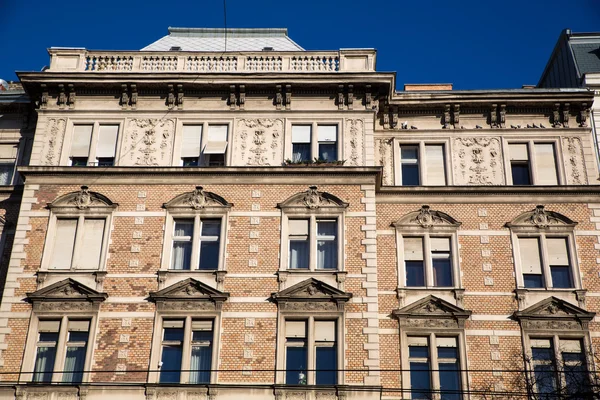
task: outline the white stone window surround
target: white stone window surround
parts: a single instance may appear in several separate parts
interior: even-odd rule
[[[46,272],[65,272],[69,273],[76,272],[85,272],[106,271],[106,267],[110,233],[112,229],[113,219],[113,208],[89,210],[79,212],[72,210],[51,209],[48,225],[40,270]],[[102,219],[105,221],[101,249],[99,265],[97,269],[84,268],[86,269],[77,268],[77,260],[82,255],[82,240],[83,230],[79,228],[83,226],[85,219]],[[57,238],[57,219],[77,219],[77,227],[72,260],[70,269],[58,269],[52,268],[51,263],[55,242],[61,238]]]
[[[164,320],[184,320],[184,333],[181,374],[181,383],[189,383],[189,371],[182,371],[190,369],[192,336],[192,320],[213,320],[213,336],[211,360],[211,365],[210,384],[218,383],[218,365],[220,348],[221,316],[220,311],[202,311],[186,310],[185,312],[179,311],[168,312],[166,311],[157,312],[154,323],[154,331],[151,351],[150,370],[148,379],[149,383],[158,383],[160,378],[160,368],[159,364],[162,358],[163,338],[163,324]]]
[[[233,165],[235,156],[232,151],[234,132],[233,130],[234,122],[233,118],[177,118],[175,135],[173,145],[173,158],[171,164],[173,166],[183,166],[182,155],[183,133],[184,125],[202,125],[202,131],[200,149],[201,154],[200,156],[199,165],[203,167],[205,159],[204,152],[204,148],[208,140],[208,129],[209,125],[227,125],[227,145],[224,156],[224,160],[225,166],[229,166]]]
[[[7,183],[7,185],[13,185],[20,181],[16,172],[17,165],[20,165],[24,155],[26,140],[19,141],[15,140],[4,139],[0,141],[0,147],[4,148],[8,148],[10,146],[14,147],[14,157],[10,154],[0,154],[0,164],[7,167],[6,171],[11,170],[11,175],[10,179]]]
[[[27,334],[26,349],[24,353],[21,371],[21,380],[31,382],[33,378],[37,353],[37,346],[40,320],[44,321],[47,320],[60,321],[60,325],[59,338],[56,345],[56,356],[53,371],[63,371],[65,362],[66,352],[66,344],[68,337],[68,324],[69,320],[75,320],[79,321],[84,320],[90,321],[85,361],[82,382],[88,382],[95,348],[95,339],[99,321],[97,310],[95,312],[83,311],[78,312],[69,311],[67,315],[63,312],[59,311],[45,312],[34,312],[31,317]],[[51,383],[61,383],[63,378],[63,372],[53,372]]]
[[[286,118],[285,125],[284,152],[283,160],[292,159],[293,157],[292,132],[292,125],[298,125],[311,126],[311,161],[318,155],[318,125],[332,125],[337,126],[337,136],[336,140],[337,150],[337,160],[340,161],[347,159],[344,153],[344,120],[340,118],[316,117],[308,116],[304,118],[296,117],[290,118]]]
[[[427,186],[425,168],[420,164],[426,160],[425,151],[425,145],[442,145],[444,150],[444,163],[446,186],[450,186],[453,185],[452,163],[450,138],[445,139],[441,139],[437,137],[424,137],[417,140],[399,137],[395,137],[393,140],[393,144],[394,186],[402,186],[401,159],[400,145],[412,145],[419,146],[419,168],[420,186]]]
[[[96,153],[98,142],[100,125],[118,125],[119,127],[117,136],[114,160],[113,166],[118,166],[121,153],[121,144],[123,140],[125,122],[125,118],[110,118],[102,119],[81,117],[83,118],[68,118],[66,125],[65,136],[59,165],[63,166],[67,166],[71,165],[71,161],[70,152],[73,141],[74,129],[75,125],[92,125],[93,127],[88,158],[88,166],[92,162],[96,163]]]
[[[545,232],[540,230],[539,232],[523,232],[514,227],[511,231],[511,240],[513,251],[513,256],[515,267],[516,283],[518,289],[525,289],[533,291],[555,290],[572,292],[574,290],[582,288],[582,283],[575,245],[575,236],[573,230],[566,229],[561,232]],[[567,249],[573,288],[553,288],[549,260],[547,245],[547,238],[564,238],[567,242]],[[536,238],[539,240],[542,275],[543,288],[526,288],[524,284],[523,271],[521,257],[521,251],[519,242],[519,238]]]
[[[428,337],[429,341],[429,355],[430,369],[435,370],[439,370],[437,359],[437,351],[436,338],[450,337],[456,338],[458,346],[459,362],[461,381],[461,389],[466,393],[468,389],[468,385],[466,339],[464,330],[460,329],[437,329],[425,330],[422,328],[401,328],[400,335],[400,354],[402,370],[402,382],[404,382],[407,390],[404,394],[406,399],[411,399],[410,386],[410,367],[408,337]],[[435,371],[430,375],[431,383],[431,388],[434,392],[440,389],[439,371]]]
[[[345,359],[344,357],[346,345],[344,338],[345,326],[345,317],[343,312],[320,312],[316,313],[304,312],[293,312],[279,311],[278,316],[277,333],[276,384],[285,384],[286,368],[286,321],[307,321],[307,350],[308,354],[307,371],[307,385],[314,385],[315,381],[315,373],[316,349],[314,337],[314,322],[319,320],[328,321],[335,321],[336,325],[336,351],[338,372],[337,373],[337,385],[343,385],[345,381],[345,376],[343,371],[345,364]]]
[[[532,184],[533,186],[538,185],[539,178],[536,165],[536,157],[534,149],[535,144],[554,144],[555,161],[558,185],[566,185],[566,176],[564,164],[565,161],[562,156],[562,147],[561,138],[557,136],[533,136],[526,139],[515,137],[514,139],[509,137],[503,137],[502,141],[504,164],[507,185],[513,185],[510,150],[509,145],[516,144],[526,144],[528,148],[529,162],[529,166]]]

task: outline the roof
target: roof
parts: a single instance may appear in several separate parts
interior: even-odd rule
[[[600,72],[600,34],[599,34],[595,43],[571,43],[571,46],[578,69],[581,76],[588,73],[595,73]]]
[[[212,52],[223,52],[262,51],[266,48],[271,48],[275,51],[303,51],[305,50],[289,38],[285,28],[273,28],[269,29],[261,28],[184,28],[168,27],[169,34],[140,50],[143,51],[169,51],[173,47],[180,47],[179,51]]]

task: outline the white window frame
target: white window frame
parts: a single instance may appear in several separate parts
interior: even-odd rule
[[[330,119],[308,118],[288,118],[286,122],[286,131],[290,133],[286,135],[285,142],[285,159],[293,160],[292,126],[296,125],[311,126],[311,156],[309,161],[312,161],[318,153],[318,125],[337,126],[337,132],[336,142],[337,150],[337,159],[332,162],[345,160],[343,152],[343,122],[338,119]]]
[[[460,330],[450,330],[446,329],[439,331],[425,331],[421,328],[420,330],[405,330],[401,332],[401,350],[402,380],[406,389],[404,395],[406,399],[411,399],[411,387],[409,347],[409,337],[427,337],[429,348],[429,360],[431,372],[430,378],[431,390],[435,393],[440,390],[439,368],[437,352],[437,337],[443,338],[448,337],[456,338],[458,348],[460,375],[460,385],[463,393],[468,393],[467,355],[466,348],[466,340],[464,331]],[[468,398],[464,394],[463,398]]]
[[[314,385],[316,381],[315,366],[316,368],[316,351],[317,345],[314,332],[315,326],[315,321],[335,321],[336,339],[335,344],[336,348],[337,376],[337,381],[336,385],[340,385],[344,384],[344,352],[345,354],[344,332],[345,320],[343,314],[336,312],[332,313],[307,314],[303,313],[279,313],[277,352],[277,363],[276,382],[279,384],[285,384],[286,374],[286,357],[287,351],[286,338],[286,321],[306,321],[307,327],[307,352],[308,356],[307,365],[307,385]]]
[[[160,314],[155,318],[154,331],[148,381],[151,383],[160,383],[160,368],[159,364],[162,360],[163,342],[163,324],[164,320],[184,320],[184,339],[182,345],[182,363],[181,368],[180,383],[189,383],[189,371],[191,363],[192,333],[192,320],[213,320],[213,336],[211,360],[210,384],[215,384],[218,380],[218,366],[220,345],[221,319],[220,312],[199,312],[189,311],[184,313],[180,312],[164,312]]]
[[[419,157],[418,161],[419,173],[419,178],[420,184],[417,186],[428,186],[426,169],[422,167],[423,162],[426,158],[425,145],[442,145],[443,147],[444,161],[445,185],[434,185],[440,187],[453,185],[452,179],[450,157],[450,144],[449,140],[442,140],[433,138],[429,139],[425,138],[421,140],[412,140],[393,138],[393,144],[394,170],[394,186],[402,186],[402,163],[400,146],[418,146],[419,150]]]
[[[60,165],[72,166],[72,161],[70,156],[74,133],[74,127],[77,125],[93,125],[90,143],[90,149],[89,149],[87,166],[97,166],[98,162],[96,155],[99,137],[99,129],[101,125],[118,125],[114,162],[112,166],[119,166],[121,143],[123,137],[124,125],[124,121],[121,119],[108,119],[104,120],[88,119],[69,119],[67,123],[65,142],[63,145],[63,150],[60,162]]]
[[[280,271],[295,272],[306,272],[317,273],[321,272],[328,273],[343,271],[344,261],[344,245],[345,241],[344,234],[344,230],[345,222],[343,213],[329,213],[325,214],[285,212],[282,216],[282,228],[281,226],[282,237],[280,251]],[[317,240],[317,220],[336,220],[337,224],[337,245],[338,249],[337,260],[338,264],[336,269],[317,269]],[[309,234],[308,236],[310,253],[309,258],[309,269],[289,269],[289,246],[290,242],[289,227],[289,220],[295,220],[302,219],[309,220]]]
[[[208,134],[209,126],[214,125],[227,125],[227,146],[224,155],[224,166],[228,166],[232,165],[232,157],[234,156],[231,148],[233,140],[233,121],[229,119],[178,119],[176,133],[174,141],[174,145],[173,158],[171,162],[171,166],[183,166],[182,149],[183,129],[184,125],[202,126],[202,130],[200,148],[199,167],[208,167],[207,163],[207,159],[204,153],[204,149],[208,141]]]
[[[89,382],[91,366],[92,365],[98,321],[97,313],[83,313],[77,312],[66,315],[62,313],[51,312],[51,313],[36,314],[32,315],[27,337],[26,349],[32,349],[25,352],[23,357],[22,370],[27,373],[21,373],[21,379],[29,382],[33,381],[35,365],[37,356],[38,338],[40,321],[60,321],[59,335],[56,345],[56,357],[53,369],[51,383],[62,383],[64,366],[66,359],[68,332],[68,323],[70,319],[76,321],[85,320],[89,321],[89,325],[88,338],[82,383]]]
[[[511,237],[517,284],[517,288],[535,291],[548,290],[567,291],[571,292],[582,288],[580,269],[577,260],[577,254],[575,244],[575,236],[573,232],[551,232],[553,233],[539,232],[531,233],[529,232],[511,231]],[[546,241],[546,238],[565,238],[567,241],[567,248],[573,286],[572,288],[553,288]],[[543,288],[526,288],[524,284],[523,272],[521,258],[519,238],[538,238],[540,249],[540,257],[542,272]]]
[[[458,253],[459,249],[458,242],[458,236],[456,232],[441,231],[437,232],[434,228],[431,232],[424,232],[420,230],[413,231],[396,229],[396,243],[398,266],[398,288],[407,289],[454,289],[462,287],[462,283],[460,270]],[[424,287],[406,286],[406,270],[404,252],[404,237],[421,237],[423,240],[423,251],[425,275],[425,281],[426,285]],[[448,238],[450,241],[450,258],[452,265],[452,272],[453,286],[449,287],[433,286],[433,273],[431,245],[429,241],[433,238]]]
[[[168,211],[165,227],[165,238],[163,241],[163,246],[161,266],[161,270],[171,273],[207,273],[212,274],[216,271],[225,271],[225,250],[227,234],[228,216],[227,212],[218,213],[208,212],[193,213],[188,211],[182,212],[173,211]],[[221,224],[219,242],[219,260],[217,269],[209,270],[201,270],[197,268],[199,264],[201,230],[200,221],[207,219],[220,220]],[[171,269],[174,237],[175,220],[184,219],[194,220],[194,224],[192,242],[192,257],[191,255],[192,264],[189,269],[179,270]]]
[[[56,210],[52,211],[48,225],[42,259],[41,270],[49,272],[88,272],[105,271],[107,258],[110,234],[112,227],[112,209],[105,211],[86,212],[86,214],[70,212],[63,212]],[[83,234],[83,229],[79,228],[83,226],[85,219],[104,219],[105,221],[99,265],[97,269],[87,268],[77,268],[77,261],[82,253],[81,250]],[[58,239],[56,234],[57,230],[57,219],[77,219],[77,227],[71,264],[71,268],[67,269],[58,269],[52,268],[51,262],[55,244]]]
[[[529,164],[532,186],[537,186],[539,181],[537,169],[537,164],[535,151],[533,150],[535,144],[551,144],[554,146],[556,170],[558,185],[566,185],[566,181],[565,170],[562,155],[562,148],[560,138],[552,137],[538,137],[540,138],[522,139],[514,138],[516,139],[505,138],[503,139],[505,170],[505,174],[507,178],[507,185],[513,185],[512,170],[510,155],[510,145],[517,144],[523,144],[527,145]]]

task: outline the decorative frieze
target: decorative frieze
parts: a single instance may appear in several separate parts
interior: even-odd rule
[[[389,139],[375,139],[375,145],[379,155],[378,160],[379,165],[383,167],[382,176],[382,183],[385,185],[394,185],[393,160],[393,152],[392,145],[393,141]]]
[[[267,166],[277,166],[283,164],[283,145],[284,123],[282,119],[257,118],[259,119],[240,119],[236,120],[237,126],[234,151],[234,165],[240,165]]]
[[[66,126],[66,119],[62,118],[50,118],[47,123],[45,143],[44,147],[42,148],[41,161],[41,165],[58,165],[60,161]]]
[[[567,184],[572,185],[584,185],[588,183],[587,173],[585,167],[582,141],[580,137],[562,137],[563,149],[563,156],[566,173]]]
[[[501,145],[500,138],[496,137],[463,137],[454,139],[453,146],[454,182],[457,185],[501,185],[505,184],[504,173],[502,167]]]
[[[136,119],[129,120],[125,131],[123,149],[125,156],[120,159],[121,165],[154,166],[167,166],[171,164],[174,131],[175,123],[173,119]]]
[[[354,166],[363,166],[364,136],[364,120],[360,119],[346,119],[345,124],[344,156],[346,160],[345,165]]]

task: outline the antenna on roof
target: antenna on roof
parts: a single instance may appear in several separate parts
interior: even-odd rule
[[[225,30],[224,35],[224,52],[227,52],[227,23],[226,4],[226,0],[223,0],[224,10],[224,26]]]

